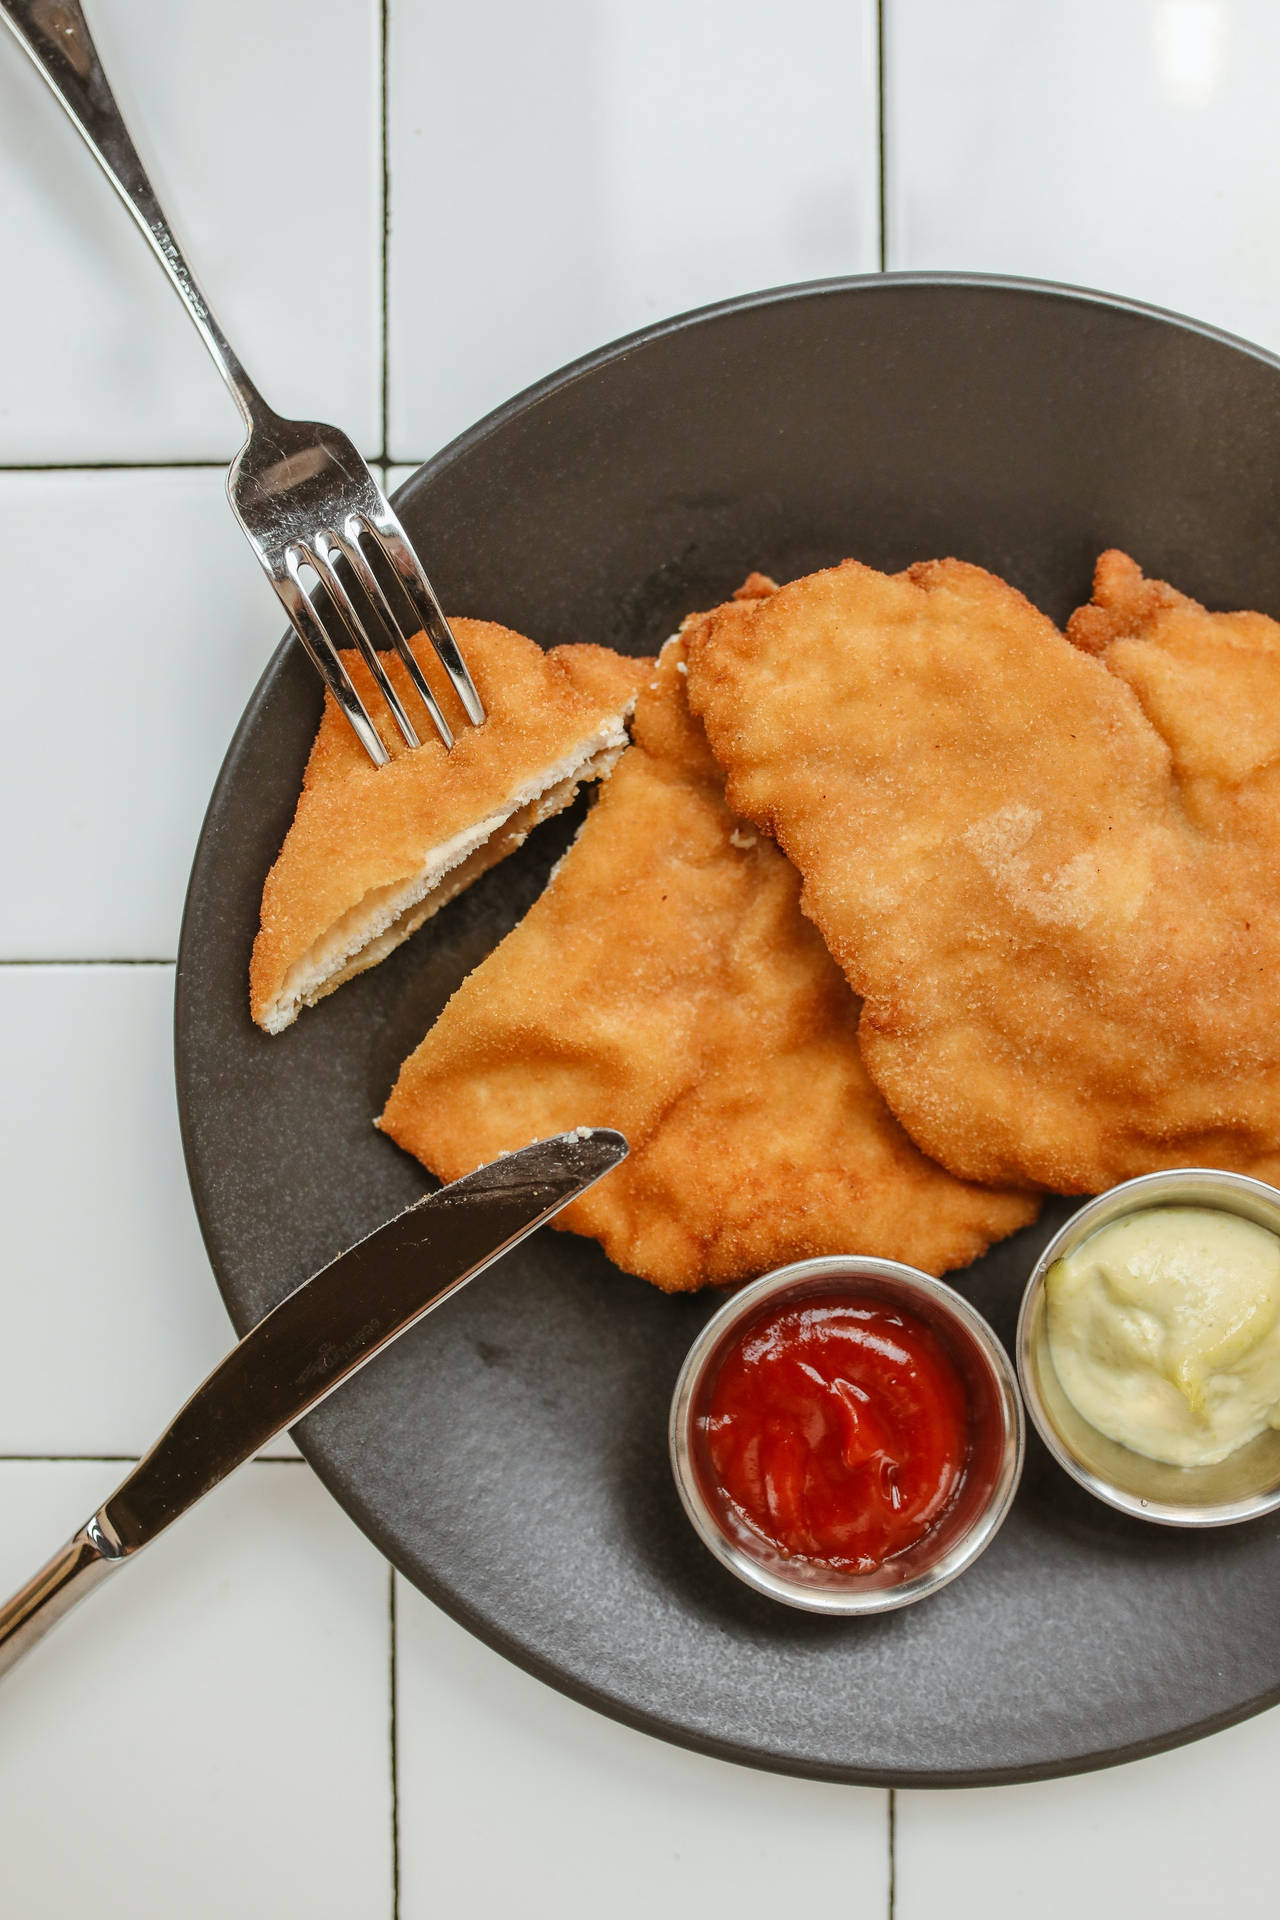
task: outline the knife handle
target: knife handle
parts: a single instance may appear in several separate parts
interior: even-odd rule
[[[0,1675],[6,1672],[55,1624],[125,1558],[118,1545],[102,1527],[102,1515],[94,1515],[42,1569],[0,1607]]]

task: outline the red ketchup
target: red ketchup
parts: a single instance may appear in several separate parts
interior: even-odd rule
[[[750,1324],[729,1349],[714,1379],[700,1426],[713,1475],[737,1520],[787,1556],[804,1558],[850,1572],[869,1573],[922,1537],[954,1499],[964,1474],[968,1448],[967,1401],[962,1379],[932,1329],[907,1312],[861,1297],[826,1294],[779,1309]]]

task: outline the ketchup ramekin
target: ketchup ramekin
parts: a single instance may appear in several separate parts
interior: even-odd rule
[[[707,1322],[685,1358],[675,1386],[669,1424],[669,1446],[674,1477],[684,1509],[704,1544],[727,1569],[754,1589],[794,1608],[831,1615],[872,1615],[906,1606],[937,1592],[964,1571],[990,1543],[1010,1509],[1023,1465],[1024,1422],[1014,1369],[990,1326],[957,1291],[920,1271],[896,1262],[851,1255],[809,1259],[780,1268],[740,1288]],[[969,1416],[969,1455],[960,1489],[950,1505],[922,1538],[869,1573],[857,1574],[785,1554],[730,1528],[718,1510],[714,1477],[698,1423],[718,1367],[745,1323],[765,1309],[851,1291],[868,1300],[912,1314],[933,1329],[964,1383]]]

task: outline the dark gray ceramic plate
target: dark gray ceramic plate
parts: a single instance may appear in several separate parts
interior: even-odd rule
[[[751,1594],[710,1558],[683,1520],[664,1457],[667,1402],[682,1353],[714,1302],[668,1299],[610,1267],[594,1244],[546,1231],[409,1337],[303,1425],[300,1446],[333,1493],[404,1574],[493,1646],[565,1692],[651,1732],[750,1764],[828,1778],[923,1785],[1034,1778],[1131,1758],[1236,1720],[1280,1696],[1280,1521],[1200,1536],[1144,1527],[1090,1501],[1034,1445],[1015,1511],[995,1544],[965,1577],[919,1608],[850,1624],[791,1613]],[[718,600],[755,566],[785,578],[850,554],[883,568],[950,553],[998,570],[1058,619],[1087,594],[1095,554],[1114,543],[1208,603],[1280,611],[1280,365],[1265,355],[1167,316],[1095,297],[1022,284],[892,277],[787,290],[695,315],[609,348],[515,401],[447,450],[402,489],[399,507],[448,608],[502,620],[548,643],[586,639],[651,651],[687,611]],[[272,662],[233,741],[199,841],[177,977],[177,1065],[188,1165],[213,1266],[241,1331],[309,1272],[421,1191],[425,1176],[370,1126],[399,1065],[458,982],[530,904],[575,823],[552,822],[394,956],[269,1041],[247,1020],[245,975],[262,879],[288,824],[320,701],[310,668],[289,645]],[[1041,1226],[998,1249],[958,1281],[1009,1339],[1023,1277],[1067,1204],[1051,1204]]]

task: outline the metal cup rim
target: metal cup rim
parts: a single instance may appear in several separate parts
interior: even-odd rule
[[[800,1260],[770,1271],[740,1288],[711,1316],[689,1348],[680,1369],[671,1400],[668,1439],[672,1471],[682,1505],[696,1533],[718,1561],[745,1584],[788,1606],[831,1616],[865,1616],[897,1610],[939,1591],[966,1570],[994,1538],[1013,1503],[1025,1457],[1025,1423],[1014,1367],[990,1325],[954,1288],[905,1263],[852,1254]],[[750,1555],[726,1530],[702,1494],[691,1454],[690,1423],[695,1399],[725,1334],[769,1299],[792,1292],[801,1295],[815,1282],[864,1279],[900,1290],[904,1308],[923,1300],[966,1337],[988,1367],[1002,1419],[1003,1437],[1000,1468],[987,1498],[962,1536],[938,1562],[895,1586],[861,1586],[855,1577],[833,1575],[830,1586],[794,1581]]]
[[[1239,1213],[1251,1219],[1254,1215],[1232,1201],[1246,1200],[1272,1215],[1271,1230],[1280,1235],[1280,1191],[1250,1176],[1211,1168],[1195,1167],[1160,1170],[1122,1182],[1089,1200],[1057,1232],[1042,1251],[1027,1280],[1020,1305],[1015,1345],[1018,1379],[1028,1415],[1038,1435],[1058,1465],[1094,1497],[1116,1510],[1152,1524],[1186,1528],[1229,1526],[1280,1510],[1280,1478],[1270,1488],[1231,1500],[1174,1502],[1144,1499],[1082,1462],[1056,1423],[1040,1391],[1037,1376],[1036,1336],[1044,1317],[1036,1312],[1043,1297],[1045,1277],[1056,1259],[1106,1224],[1156,1205],[1188,1205]],[[1188,1468],[1186,1473],[1205,1473],[1211,1469]]]

